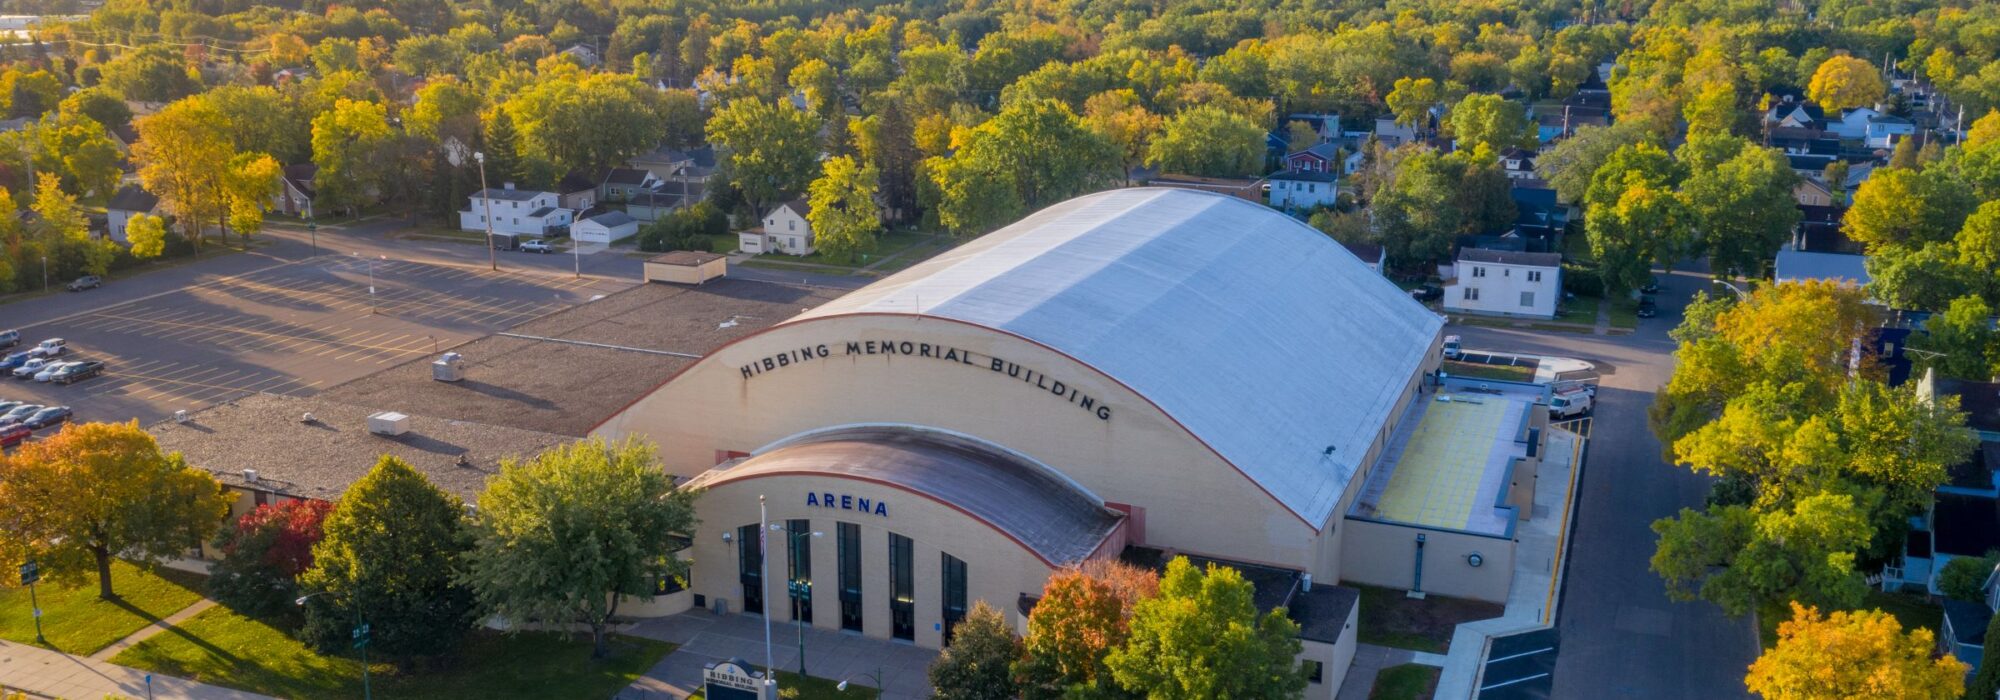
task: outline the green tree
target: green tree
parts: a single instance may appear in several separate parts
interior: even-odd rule
[[[675,488],[650,444],[629,440],[612,446],[599,437],[551,449],[526,462],[506,462],[482,492],[473,529],[476,541],[461,579],[488,609],[509,620],[534,620],[580,624],[590,628],[594,659],[606,656],[605,630],[625,596],[649,601],[661,580],[686,577],[686,562],[675,555],[675,538],[693,533],[695,492]]]
[[[1911,347],[1926,351],[1919,354],[1919,366],[1935,369],[1942,376],[1972,381],[1983,381],[2000,374],[2000,334],[1996,334],[1992,326],[1993,309],[1983,298],[1973,295],[1966,295],[1952,300],[1942,314],[1932,316],[1924,325],[1923,333],[1911,338]]]
[[[1185,557],[1176,557],[1168,566],[1157,597],[1141,600],[1134,604],[1127,643],[1109,654],[1105,663],[1121,686],[1156,700],[1205,700],[1211,698],[1298,698],[1308,683],[1295,658],[1299,652],[1298,627],[1280,608],[1260,616],[1253,601],[1253,587],[1235,569],[1210,565],[1206,572],[1195,568]]]
[[[164,252],[166,232],[164,218],[142,213],[133,215],[126,223],[126,236],[132,256],[141,260],[159,257]]]
[[[101,599],[116,599],[110,571],[113,556],[154,564],[179,556],[206,539],[222,523],[232,499],[209,473],[187,466],[178,453],[162,453],[152,436],[133,423],[85,423],[66,426],[53,437],[20,445],[12,454],[0,456],[0,520],[9,524],[0,530],[0,557],[10,562],[37,561],[53,582],[80,583],[95,573]]]
[[[1443,102],[1444,96],[1442,88],[1434,79],[1404,77],[1396,80],[1392,89],[1384,99],[1397,125],[1414,128],[1426,125],[1429,110]]]
[[[378,103],[340,99],[332,109],[314,118],[312,128],[313,161],[319,167],[314,184],[323,206],[330,210],[353,210],[379,200],[383,193],[382,183],[387,169],[395,166],[380,157],[394,138],[387,121],[386,108]]]
[[[1608,292],[1615,296],[1644,285],[1655,263],[1671,264],[1691,252],[1694,216],[1683,202],[1671,192],[1642,183],[1628,185],[1615,201],[1593,205],[1586,213],[1585,227],[1592,258],[1598,262]]]
[[[103,67],[103,84],[129,99],[145,102],[165,103],[199,92],[200,84],[196,73],[190,71],[172,49],[165,45],[153,45],[125,53]]]
[[[1020,696],[1009,666],[1021,655],[1021,643],[1007,626],[1001,614],[983,601],[976,601],[966,618],[955,627],[951,643],[929,666],[928,677],[938,699],[945,700],[1010,700]]]
[[[1800,217],[1793,192],[1800,180],[1777,149],[1749,147],[1712,169],[1693,169],[1679,191],[1714,270],[1755,276],[1762,272],[1764,262],[1771,259],[1790,236]]]
[[[45,113],[56,108],[64,96],[62,81],[46,70],[23,71],[18,69],[10,69],[0,74],[0,100],[6,100],[7,112],[10,118],[21,118],[38,119]]]
[[[1129,183],[1131,170],[1145,161],[1154,140],[1159,134],[1163,121],[1159,116],[1146,109],[1134,91],[1128,90],[1104,91],[1086,100],[1083,124],[1117,149],[1124,172],[1125,181]]]
[[[1524,106],[1496,95],[1488,94],[1473,94],[1465,97],[1453,106],[1446,120],[1446,129],[1458,140],[1460,148],[1472,148],[1483,143],[1496,151],[1512,146],[1528,146],[1535,143],[1534,131],[1528,120]]]
[[[839,260],[851,260],[856,254],[872,250],[882,227],[876,201],[878,187],[875,170],[859,166],[852,157],[841,156],[825,160],[822,177],[810,184],[809,213],[808,217],[813,233],[815,247],[825,256]]]
[[[1576,129],[1574,134],[1542,152],[1536,163],[1537,171],[1545,175],[1562,200],[1573,203],[1581,203],[1596,173],[1614,153],[1625,147],[1639,144],[1647,138],[1644,132],[1632,126],[1611,125],[1606,127],[1586,126]]]
[[[121,175],[122,154],[104,126],[86,117],[57,115],[44,118],[34,130],[39,142],[34,159],[38,171],[57,175],[68,190],[80,196],[95,193],[107,196],[114,190]]]
[[[1865,262],[1870,278],[1868,289],[1873,296],[1895,308],[1931,311],[1944,309],[1952,300],[1973,291],[1978,272],[1960,264],[1956,252],[1947,243],[1929,243],[1914,248],[1897,245],[1875,248]]]
[[[459,500],[443,492],[399,458],[385,455],[369,473],[349,487],[323,522],[324,537],[312,548],[313,565],[299,579],[300,590],[310,596],[300,638],[323,652],[348,649],[356,619],[365,620],[372,630],[371,648],[389,657],[435,656],[454,650],[476,619],[473,593],[458,583],[470,543]]]
[[[1887,86],[1874,63],[1857,57],[1841,55],[1828,58],[1814,72],[1808,85],[1808,97],[1828,112],[1858,107],[1871,106],[1882,100],[1887,91]]]
[[[986,231],[1017,216],[1024,208],[1039,207],[1066,199],[1116,180],[1118,160],[1111,145],[1085,128],[1067,106],[1055,100],[1037,99],[1012,102],[993,118],[965,132],[963,145],[950,157],[935,159],[927,165],[941,222],[955,232],[963,234]]]
[[[1250,175],[1261,169],[1264,157],[1264,130],[1246,118],[1211,105],[1202,105],[1179,112],[1165,121],[1160,134],[1149,146],[1147,159],[1149,164],[1167,171],[1206,176],[1228,177]]]
[[[505,109],[495,108],[485,117],[482,137],[483,149],[480,153],[485,157],[484,170],[490,185],[499,186],[507,182],[517,182],[523,179],[524,173],[519,156],[518,135],[511,117]]]
[[[1859,605],[1868,587],[1855,568],[1855,551],[1865,547],[1870,535],[1867,519],[1848,495],[1821,494],[1805,498],[1790,510],[1760,513],[1745,506],[1710,507],[1706,512],[1683,508],[1677,517],[1656,521],[1651,528],[1660,536],[1650,567],[1666,581],[1669,598],[1680,600],[1705,599],[1738,617],[1766,603],[1790,600],[1843,608]]]
[[[1464,220],[1463,212],[1454,204],[1459,193],[1457,178],[1443,158],[1432,151],[1424,150],[1404,158],[1394,172],[1392,181],[1376,195],[1371,203],[1380,237],[1388,257],[1394,266],[1406,267],[1431,262],[1448,251]]]
[[[707,127],[710,140],[721,149],[721,164],[730,179],[760,212],[769,205],[803,191],[810,181],[820,150],[819,121],[810,114],[784,105],[757,99],[736,99],[716,110]]]
[[[665,135],[665,125],[655,110],[658,92],[629,75],[597,73],[581,79],[546,79],[506,103],[521,136],[522,155],[550,163],[557,173],[614,166],[657,146]]]
[[[105,86],[95,86],[76,91],[63,99],[58,108],[59,114],[66,117],[73,116],[87,117],[108,128],[117,128],[128,124],[134,115],[122,98]]]
[[[1984,698],[2000,692],[2000,644],[1985,644],[1979,667],[1967,684],[1965,698]],[[2000,615],[1995,615],[1985,631],[1986,639],[2000,639]]]
[[[1938,573],[1938,587],[1946,598],[1967,602],[1983,604],[1986,598],[1984,584],[1993,575],[1996,564],[2000,564],[2000,553],[1989,552],[1985,557],[1971,557],[1961,556],[1951,558]]]

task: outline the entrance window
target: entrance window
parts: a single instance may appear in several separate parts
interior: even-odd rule
[[[947,553],[941,553],[942,561],[942,571],[943,605],[942,614],[944,639],[947,646],[951,641],[956,625],[964,619],[967,610],[966,593],[967,564]]]
[[[860,527],[855,523],[839,522],[837,526],[837,538],[838,578],[842,629],[858,632],[863,630],[861,559],[860,542]]]
[[[762,529],[756,524],[739,526],[737,534],[739,557],[739,577],[742,587],[742,612],[752,614],[764,614],[762,576]]]
[[[812,619],[810,542],[811,538],[810,521],[805,519],[792,519],[787,521],[786,530],[789,539],[788,582],[787,592],[791,602],[794,619],[810,624]]]
[[[915,623],[914,612],[913,540],[895,533],[889,533],[890,580],[891,584],[890,599],[892,618],[892,636],[897,639],[914,640]]]

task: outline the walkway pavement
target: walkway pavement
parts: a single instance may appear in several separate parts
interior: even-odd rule
[[[765,629],[762,617],[738,614],[718,616],[706,611],[693,611],[676,616],[640,622],[620,631],[624,634],[674,643],[680,646],[618,696],[621,700],[680,700],[700,688],[704,664],[738,657],[761,667],[765,657]],[[805,634],[806,666],[811,676],[875,687],[877,675],[882,682],[882,700],[917,700],[930,697],[927,669],[937,652],[907,644],[861,637],[854,634],[809,628]],[[786,623],[772,626],[772,662],[781,670],[799,669],[797,628]]]
[[[155,676],[143,671],[27,645],[0,641],[0,689],[25,692],[37,696],[78,700],[98,700],[102,698],[152,698],[156,700],[273,700],[266,696],[165,676]]]
[[[1535,509],[1532,518],[1518,526],[1515,569],[1505,610],[1501,617],[1461,624],[1455,629],[1434,698],[1438,700],[1462,700],[1473,696],[1490,638],[1555,625],[1557,592],[1561,582],[1561,557],[1567,549],[1566,535],[1574,501],[1576,466],[1581,454],[1582,438],[1566,430],[1554,429],[1548,432],[1546,457],[1537,475]]]
[[[215,601],[204,598],[194,604],[161,620],[156,621],[90,655],[90,659],[101,661],[109,661],[119,653],[193,617],[215,606]]]
[[[1447,657],[1438,654],[1367,644],[1358,644],[1350,667],[1338,691],[1336,700],[1369,700],[1376,678],[1381,671],[1398,666],[1411,663],[1443,668]]]

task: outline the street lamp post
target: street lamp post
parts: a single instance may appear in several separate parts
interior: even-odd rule
[[[41,256],[41,263],[44,281],[44,291],[46,292],[49,288],[48,265],[48,259],[45,254]]]
[[[352,631],[353,645],[361,654],[364,685],[364,700],[372,700],[372,691],[367,650],[371,635],[370,628],[363,617],[359,604],[354,604],[356,624]],[[308,600],[323,595],[336,595],[330,591],[322,591],[297,598],[294,605],[303,607]],[[349,603],[356,603],[350,597]]]
[[[760,528],[758,534],[759,583],[760,587],[759,595],[762,600],[765,634],[767,680],[775,677],[771,638],[771,617],[769,609],[769,574],[768,549],[766,545],[768,539],[764,529]],[[760,522],[769,522],[765,495],[759,494]]]
[[[811,589],[811,581],[795,576],[787,582],[788,597],[791,603],[791,610],[797,632],[797,645],[799,657],[799,672],[801,676],[806,675],[805,658],[804,630],[801,611],[806,603],[810,601]],[[772,521],[768,526],[771,531],[783,531],[787,534],[788,556],[792,557],[792,569],[795,573],[799,568],[799,544],[802,537],[823,537],[824,532],[804,530],[794,530]]]
[[[483,203],[484,211],[483,219],[485,224],[486,240],[489,250],[489,263],[492,270],[497,271],[497,255],[495,248],[491,209],[491,201],[484,169],[484,152],[475,151],[473,155],[477,163],[480,176],[481,186],[480,198]]]
[[[886,691],[886,685],[883,679],[884,670],[878,665],[878,669],[874,673],[866,672],[861,672],[857,675],[873,679],[878,693]],[[836,690],[843,692],[847,691],[851,678],[839,681],[836,685]]]
[[[317,227],[316,222],[309,212],[307,226],[309,232],[311,243],[312,253],[315,257],[318,253],[316,234]]]
[[[371,315],[378,313],[377,308],[375,265],[377,259],[368,259],[368,268],[370,280],[368,291],[370,298],[370,311]],[[381,260],[386,260],[386,255],[381,255],[377,258]],[[359,251],[352,254],[359,258]]]

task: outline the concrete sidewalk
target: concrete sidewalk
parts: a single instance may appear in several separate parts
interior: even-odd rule
[[[165,676],[152,675],[143,671],[27,645],[0,641],[0,690],[25,692],[37,696],[75,700],[97,700],[101,698],[153,698],[157,700],[271,700],[266,696]]]
[[[666,618],[643,621],[619,631],[623,634],[674,643],[680,646],[617,697],[624,700],[678,700],[699,689],[705,663],[740,658],[762,667],[765,657],[765,629],[762,617],[738,614],[720,616],[698,610]],[[937,652],[911,645],[821,629],[808,629],[805,633],[806,665],[810,676],[876,687],[878,674],[882,683],[882,700],[917,700],[930,697],[927,669]],[[798,632],[793,625],[780,623],[771,627],[773,664],[780,670],[798,670]]]
[[[1434,697],[1440,700],[1457,700],[1474,697],[1486,649],[1491,638],[1555,625],[1562,557],[1569,547],[1565,536],[1573,503],[1575,478],[1584,438],[1563,429],[1550,429],[1547,440],[1547,452],[1537,476],[1535,510],[1530,520],[1518,526],[1514,573],[1505,611],[1501,617],[1460,624],[1454,632]]]

